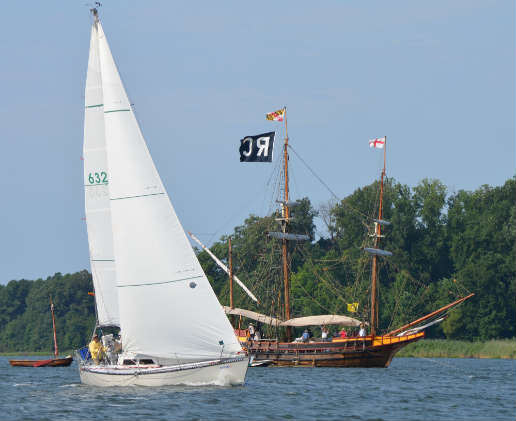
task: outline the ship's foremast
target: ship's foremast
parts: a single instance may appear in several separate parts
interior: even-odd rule
[[[371,335],[375,336],[378,323],[378,314],[377,285],[378,272],[377,267],[377,261],[378,257],[377,254],[373,254],[372,261],[371,286],[371,316],[370,323],[371,327],[370,331]],[[383,208],[384,179],[386,172],[386,138],[385,136],[384,151],[384,163],[381,175],[378,220],[374,222],[375,226],[374,239],[374,248],[378,249],[381,236],[382,238],[381,232]]]

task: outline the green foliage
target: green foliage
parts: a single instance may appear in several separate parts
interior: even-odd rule
[[[379,329],[386,332],[441,307],[472,291],[475,296],[452,311],[444,322],[427,330],[427,337],[476,340],[514,337],[516,279],[515,273],[516,237],[515,214],[516,181],[513,177],[500,187],[483,186],[474,192],[460,191],[450,195],[441,181],[424,179],[414,189],[388,178],[384,184],[383,219],[391,221],[391,226],[382,226],[380,248],[394,252],[389,259],[378,259],[379,293]],[[368,321],[370,313],[370,282],[371,260],[361,249],[373,245],[373,218],[377,218],[380,185],[375,182],[357,190],[340,202],[323,205],[321,212],[330,234],[328,238],[315,239],[315,218],[318,214],[307,197],[302,199],[291,210],[293,218],[287,231],[308,235],[312,241],[289,243],[291,317],[321,314],[344,314]],[[68,350],[84,345],[94,326],[94,299],[87,294],[93,288],[90,274],[86,270],[77,273],[64,275],[58,273],[46,279],[12,281],[0,287],[0,352],[31,351],[51,351],[53,346],[49,297],[54,298],[59,349]],[[283,318],[284,288],[281,255],[281,241],[267,237],[268,232],[281,230],[278,220],[279,212],[265,217],[251,215],[231,233],[234,273],[261,299],[259,304],[254,303],[238,286],[234,285],[234,302],[236,306]],[[203,250],[198,253],[198,258],[222,304],[229,305],[228,277]],[[228,264],[228,237],[224,236],[210,248],[223,261]],[[359,302],[358,313],[347,313],[347,303]],[[278,336],[270,328],[268,334]]]
[[[502,188],[484,186],[473,192],[460,191],[451,195],[440,181],[424,179],[414,189],[388,178],[384,183],[383,218],[393,224],[383,228],[380,247],[394,253],[390,259],[379,259],[379,331],[391,330],[441,307],[472,291],[476,296],[453,310],[445,322],[428,329],[427,336],[436,338],[483,339],[510,337],[515,336],[515,247],[514,200],[516,196],[515,179],[509,179]],[[380,184],[375,182],[356,191],[338,203],[323,205],[323,213],[330,237],[303,243],[289,249],[291,276],[290,296],[292,317],[317,314],[338,313],[368,320],[370,311],[370,258],[360,249],[373,246],[373,218],[377,218]],[[251,309],[278,317],[283,317],[281,302],[284,298],[279,241],[267,239],[266,232],[277,229],[276,214],[263,218],[251,216],[233,233],[235,272],[262,300],[259,306],[252,303],[240,289],[235,286],[235,306]],[[294,213],[297,221],[289,227],[289,232],[306,233],[313,239],[315,211],[305,197]],[[199,257],[223,303],[229,303],[228,279],[203,252]],[[227,237],[211,247],[217,255],[227,257]],[[359,302],[359,312],[348,314],[346,303]]]
[[[471,341],[430,339],[416,342],[407,346],[396,354],[397,357],[441,358],[489,358],[512,359],[516,359],[516,341],[513,337],[512,339],[493,340],[483,341]]]
[[[53,341],[52,324],[49,300],[51,296],[55,306],[56,329],[59,349],[64,351],[78,348],[83,345],[89,336],[95,324],[94,299],[87,294],[93,287],[90,274],[85,270],[77,273],[64,275],[57,273],[45,280],[39,279],[35,281],[11,281],[6,285],[0,287],[0,313],[3,317],[0,327],[0,352],[29,351],[47,351],[50,355],[53,351]]]

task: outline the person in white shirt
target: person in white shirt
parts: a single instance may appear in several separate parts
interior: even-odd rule
[[[364,326],[364,325],[362,322],[360,325],[359,334],[358,332],[359,337],[363,337],[366,336],[366,332]]]
[[[328,337],[328,331],[326,327],[324,326],[322,326],[321,331],[321,337],[323,342],[326,342]]]

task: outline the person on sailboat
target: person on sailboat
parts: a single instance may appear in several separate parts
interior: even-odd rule
[[[362,324],[361,322],[360,327],[358,335],[360,337],[362,337],[366,336],[366,332],[364,326],[363,322]]]
[[[95,334],[92,339],[88,346],[89,351],[91,355],[92,360],[97,364],[98,364],[103,360],[105,351],[106,351],[104,347],[101,343],[97,334]]]
[[[344,327],[343,327],[340,332],[340,338],[346,338],[347,336],[347,332]]]
[[[249,324],[248,331],[250,340],[254,340],[255,338],[255,329],[253,324]]]

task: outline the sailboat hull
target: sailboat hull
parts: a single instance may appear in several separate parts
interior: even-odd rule
[[[81,364],[79,367],[81,382],[88,385],[105,387],[116,386],[168,386],[177,385],[200,386],[214,385],[219,386],[236,386],[244,384],[246,372],[248,367],[248,358],[241,357],[232,359],[218,360],[200,363],[169,366],[154,366],[147,368],[143,366],[136,367],[91,365]]]
[[[388,367],[396,353],[405,346],[424,338],[424,331],[415,334],[398,337],[382,336],[358,338],[338,339],[332,342],[288,343],[269,341],[254,341],[247,344],[247,349],[250,355],[255,357],[253,362],[268,361],[271,365],[280,366],[341,367]]]

